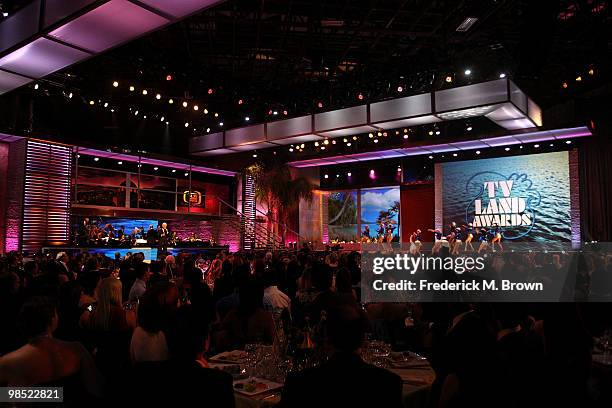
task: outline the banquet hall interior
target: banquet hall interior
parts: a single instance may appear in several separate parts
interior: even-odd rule
[[[105,406],[149,403],[212,407],[400,407],[411,408],[568,406],[611,407],[612,395],[612,13],[605,0],[310,0],[0,0],[0,405],[16,407],[42,402],[66,406]]]

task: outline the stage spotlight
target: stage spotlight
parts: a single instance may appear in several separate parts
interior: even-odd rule
[[[68,96],[69,99],[72,99],[73,95],[73,94],[71,91]]]
[[[257,158],[257,153],[253,153],[252,157],[255,158]]]
[[[159,100],[161,99],[161,94],[157,93],[159,94],[156,94],[156,99]]]
[[[137,109],[134,114],[136,116],[137,116],[139,112]]]
[[[184,175],[186,177],[190,174],[187,172],[185,172]]]
[[[248,121],[246,122],[250,121],[250,117],[248,116],[246,116],[245,119],[245,121]]]
[[[404,128],[403,131],[404,133],[408,133],[408,129],[406,128]]]
[[[224,122],[219,122],[219,126],[222,127],[224,126]]]
[[[581,75],[577,76],[575,80],[577,81],[575,82],[579,82],[582,81],[582,77],[580,76]]]
[[[214,90],[211,88],[209,88],[208,91],[207,91],[209,95],[213,94]]]
[[[168,74],[166,77],[166,81],[171,81],[172,79],[172,75]]]
[[[189,127],[189,123],[187,122],[186,121],[184,125],[186,128]]]
[[[116,87],[115,88],[119,86],[119,83],[116,81],[114,81],[112,85],[114,86],[112,87]]]
[[[363,94],[359,93],[358,95],[358,99],[361,100],[365,99],[364,98]]]
[[[377,134],[379,137],[382,136],[382,132],[378,131],[380,132],[377,132]]]
[[[95,162],[98,162],[99,160],[98,156],[97,158],[96,156],[94,159]]]
[[[477,150],[475,153],[478,155],[480,155],[481,151],[480,153],[480,150]]]
[[[403,138],[406,139],[410,138],[409,137],[409,135],[408,134],[404,134]]]
[[[111,113],[114,113],[114,109],[111,109]]]
[[[353,144],[349,142],[345,145],[348,147],[349,147]]]
[[[319,142],[317,140],[314,144],[315,147],[318,147],[319,146]]]
[[[398,86],[397,88],[397,92],[401,93],[402,91],[403,93],[403,88],[402,86]]]
[[[445,82],[450,83],[454,80],[453,79],[451,75],[447,75],[445,78]]]
[[[431,136],[434,134],[433,130],[431,130],[427,133]]]
[[[142,117],[145,119],[148,117],[145,115]]]
[[[464,73],[466,76],[470,76],[472,72],[471,69],[470,70],[469,68],[465,70]]]
[[[594,76],[594,70],[595,69],[591,68],[588,70],[588,74],[592,76],[593,74]]]
[[[339,178],[341,176],[338,174],[336,174],[336,178]]]
[[[176,171],[176,169],[172,169],[172,171],[170,172],[175,173]]]
[[[332,144],[335,145],[336,144],[336,140],[332,140]]]
[[[374,139],[374,143],[378,143],[378,139]]]
[[[165,117],[164,119],[163,115],[160,120],[162,122],[164,122]]]
[[[211,129],[209,128],[211,127],[207,127],[206,132],[209,133]]]
[[[319,107],[317,108],[323,108],[323,103],[322,102],[318,102],[317,106]]]
[[[294,149],[290,147],[289,150],[289,152],[293,152],[294,150]]]
[[[104,103],[104,108],[108,107],[108,103]]]
[[[90,100],[89,104],[92,105],[94,105],[96,103],[92,100]]]
[[[348,142],[348,139],[347,138],[343,138],[343,142],[346,143]]]
[[[554,144],[552,143],[549,144],[550,147],[554,147]]]
[[[286,110],[284,110],[283,113],[283,115],[286,115],[284,116],[288,115],[288,111]]]
[[[324,145],[328,145],[329,144],[329,140],[327,139],[326,138],[323,142]]]
[[[186,108],[187,108],[188,104],[188,102],[184,101],[182,104],[183,107]]]
[[[274,116],[278,115],[278,111],[273,111],[273,115],[276,115]]]
[[[510,151],[510,147],[507,147],[503,150],[507,151]]]
[[[369,133],[368,137],[369,135],[369,138],[373,138],[374,137],[373,133]]]
[[[502,79],[506,77],[506,74],[504,73],[500,73],[499,76],[500,79]]]
[[[571,144],[572,143],[571,140],[567,140],[566,143],[567,144]]]
[[[453,157],[457,157],[459,155],[457,153],[453,153]]]
[[[349,171],[347,174],[348,177],[351,177],[352,175],[351,171],[350,173]]]
[[[467,126],[466,129],[467,132],[472,131],[473,127],[472,129],[472,126]]]
[[[325,146],[321,146],[321,150],[325,150]]]
[[[166,121],[165,124],[168,125],[169,125],[169,121]]]
[[[194,111],[198,111],[199,110],[199,106],[198,105],[194,105],[193,107]]]
[[[440,135],[441,133],[438,129],[435,133],[436,135]]]
[[[397,170],[399,172],[401,172],[401,166],[398,165]]]
[[[303,142],[300,146],[300,148],[303,148],[301,149],[305,148],[305,144]]]
[[[242,105],[243,104],[243,100],[241,99],[239,99],[238,102],[239,105]]]
[[[168,100],[169,105],[170,104],[173,104],[174,102],[172,98]]]
[[[129,89],[130,92],[132,92],[136,89],[135,88],[134,86],[130,86]]]
[[[158,167],[154,167],[153,170],[156,171],[158,170]]]
[[[535,144],[534,146],[535,148],[539,148],[541,146],[539,144]]]
[[[219,115],[216,111],[214,114],[215,119],[216,118],[220,116]]]
[[[328,179],[329,177],[328,173],[327,175],[326,173],[324,176],[325,179]]]
[[[203,112],[205,113],[203,114],[208,114],[209,112],[207,108],[204,108]]]
[[[118,165],[122,165],[124,163],[122,161],[118,161],[117,163]]]
[[[147,95],[148,93],[148,92],[145,88],[142,92],[142,95]]]
[[[427,157],[430,159],[433,159],[435,157],[431,155]]]
[[[353,140],[355,141],[359,138],[357,136],[353,136]]]

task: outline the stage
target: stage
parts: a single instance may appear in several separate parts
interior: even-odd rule
[[[151,262],[157,260],[160,251],[158,247],[142,247],[138,246],[130,248],[120,247],[88,247],[72,246],[68,247],[62,246],[55,246],[51,247],[43,247],[41,252],[56,254],[59,252],[65,252],[69,255],[85,252],[92,254],[101,254],[114,260],[116,254],[119,253],[122,258],[128,253],[143,253],[145,257],[145,261]],[[195,255],[199,255],[208,258],[214,258],[220,251],[229,250],[229,246],[211,246],[207,247],[197,246],[178,246],[176,247],[167,247],[164,253],[175,256],[181,253],[185,253]]]

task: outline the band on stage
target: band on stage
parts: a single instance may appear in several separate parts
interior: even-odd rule
[[[128,248],[139,246],[154,247],[164,251],[169,247],[190,245],[188,246],[197,246],[208,247],[217,245],[213,239],[204,240],[199,238],[196,232],[193,232],[186,237],[177,237],[176,231],[170,231],[166,222],[161,223],[156,226],[150,225],[147,228],[143,226],[136,226],[129,231],[125,231],[125,226],[115,226],[110,223],[101,222],[97,223],[90,221],[89,218],[84,218],[75,233],[75,242],[78,246],[91,247],[98,247],[102,246]]]

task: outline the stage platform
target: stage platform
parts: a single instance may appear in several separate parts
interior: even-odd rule
[[[69,247],[57,246],[51,247],[43,247],[41,252],[55,254],[62,251],[71,255],[83,252],[102,254],[114,260],[116,252],[123,257],[128,253],[144,253],[146,261],[154,261],[158,259],[159,247],[141,247],[139,246],[130,248],[120,247],[87,247],[73,246]],[[179,246],[175,247],[168,247],[165,252],[175,256],[180,253],[199,254],[208,258],[213,257],[221,251],[229,249],[229,246],[210,246],[206,247],[200,246]]]

